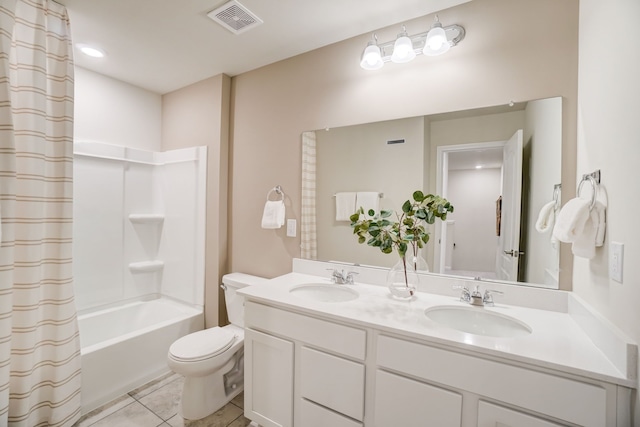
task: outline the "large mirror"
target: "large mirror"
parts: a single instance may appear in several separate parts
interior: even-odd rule
[[[451,201],[456,210],[443,222],[437,222],[431,229],[431,238],[422,254],[432,273],[520,282],[558,289],[559,245],[553,240],[549,221],[559,205],[560,193],[562,138],[562,99],[558,97],[509,105],[304,132],[303,137],[303,168],[316,171],[303,180],[303,211],[309,224],[303,228],[303,257],[321,260],[389,267],[397,262],[397,254],[383,254],[379,250],[357,242],[348,223],[336,210],[336,196],[357,192],[379,193],[378,208],[399,211],[402,204],[416,190],[439,194]],[[315,233],[304,233],[315,228]]]

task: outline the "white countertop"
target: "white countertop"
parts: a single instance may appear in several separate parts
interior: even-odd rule
[[[413,301],[400,301],[393,299],[385,286],[361,284],[331,286],[347,286],[359,293],[359,298],[350,301],[326,303],[304,298],[289,292],[292,286],[308,283],[322,283],[331,284],[327,278],[298,273],[290,273],[271,280],[265,284],[248,287],[239,290],[247,299],[318,316],[339,322],[344,321],[365,327],[372,327],[388,333],[417,339],[442,346],[509,360],[605,381],[633,388],[637,388],[637,379],[629,378],[612,363],[568,313],[501,304],[497,300],[494,307],[481,307],[476,309],[490,311],[510,316],[523,322],[532,328],[532,333],[522,337],[500,338],[476,335],[445,327],[427,318],[424,313],[427,308],[441,305],[471,307],[455,297],[419,292]]]

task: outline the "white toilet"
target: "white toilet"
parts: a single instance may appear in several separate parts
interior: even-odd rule
[[[241,273],[231,273],[223,277],[221,286],[225,292],[225,301],[230,324],[226,326],[210,328],[187,335],[175,341],[170,347],[168,355],[168,366],[175,372],[185,377],[180,409],[182,417],[189,420],[201,419],[215,412],[243,390],[244,370],[243,362],[244,354],[244,298],[236,293],[236,289],[266,282],[266,279]]]

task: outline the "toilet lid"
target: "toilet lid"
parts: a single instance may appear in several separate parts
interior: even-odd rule
[[[214,327],[189,334],[179,339],[172,344],[169,350],[174,359],[185,361],[197,361],[213,357],[227,350],[235,341],[235,335],[231,332],[219,327]]]

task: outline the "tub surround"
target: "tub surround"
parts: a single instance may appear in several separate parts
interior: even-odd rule
[[[287,338],[292,341],[297,356],[293,373],[294,395],[295,416],[293,424],[302,423],[305,416],[317,412],[314,402],[365,423],[384,419],[385,414],[365,408],[364,413],[354,415],[336,408],[307,392],[299,377],[306,371],[297,359],[309,361],[324,358],[313,353],[317,348],[363,362],[368,374],[355,368],[355,373],[367,376],[365,396],[372,407],[385,407],[383,402],[374,401],[385,394],[382,390],[374,391],[376,382],[396,384],[397,377],[388,378],[388,371],[427,381],[419,386],[437,383],[460,390],[461,397],[470,390],[478,396],[473,404],[465,397],[448,402],[463,408],[463,424],[454,420],[453,425],[469,425],[477,419],[518,420],[522,413],[511,414],[509,407],[514,405],[526,414],[541,415],[543,419],[587,425],[623,425],[628,422],[631,390],[637,387],[637,346],[595,313],[572,293],[432,276],[420,282],[424,285],[416,299],[407,302],[392,299],[384,285],[385,269],[295,260],[293,272],[273,279],[266,285],[240,291],[247,299],[248,342],[254,339],[259,353],[258,344],[273,335],[286,340],[276,345],[286,353]],[[505,292],[505,296],[497,296],[495,306],[476,309],[504,314],[524,322],[532,329],[532,333],[523,337],[500,338],[475,335],[444,327],[428,319],[424,310],[438,306],[471,307],[459,301],[459,291],[452,290],[452,285],[464,284],[472,288],[477,282],[481,289],[497,289]],[[327,267],[358,271],[356,285],[346,285],[360,294],[358,298],[344,302],[324,303],[301,297],[289,292],[292,286],[311,283],[330,283]],[[363,340],[362,349],[352,351],[342,345],[333,348],[331,343],[321,343],[287,323],[308,322],[319,322],[347,328],[347,334],[355,333],[348,341]],[[537,387],[547,386],[561,397],[584,399],[582,405],[593,406],[592,421],[571,409],[572,401],[555,405],[528,395],[532,384]],[[455,360],[497,373],[495,379],[475,382],[468,374],[458,379]],[[510,370],[515,370],[513,377],[533,375],[525,391],[508,393],[510,381],[516,389],[521,386],[511,380]],[[440,357],[442,372],[452,372],[438,378],[439,371],[427,372],[431,363]],[[486,397],[506,403],[507,409],[484,402]],[[252,382],[250,372],[253,354],[247,354],[247,379]],[[258,422],[266,421],[253,413],[250,405],[246,415]],[[310,330],[322,333],[322,327],[309,326]],[[403,363],[397,364],[404,354],[411,354]],[[560,385],[549,385],[558,380]]]

